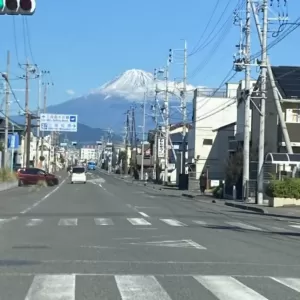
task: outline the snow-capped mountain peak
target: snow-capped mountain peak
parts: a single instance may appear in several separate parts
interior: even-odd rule
[[[141,88],[148,88],[146,87],[153,84],[153,75],[150,73],[146,72],[142,70],[135,69],[131,69],[126,71],[112,80],[112,81],[106,83],[99,88],[104,92],[108,92],[114,90],[124,91],[125,90],[133,90]]]
[[[157,84],[159,90],[165,90],[165,80],[158,80],[154,83],[154,76],[150,73],[142,70],[136,69],[132,69],[126,71],[112,80],[104,84],[97,89],[92,91],[93,94],[101,94],[105,96],[105,99],[108,99],[112,97],[118,97],[125,98],[129,100],[142,100],[145,92],[149,93],[154,93],[156,84]],[[179,95],[182,88],[182,83],[178,83],[169,81],[169,91],[174,94],[178,94]],[[190,91],[194,90],[194,86],[188,85],[186,90]]]

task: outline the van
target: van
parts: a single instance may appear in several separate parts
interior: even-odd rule
[[[86,169],[83,167],[73,167],[72,172],[71,179],[71,183],[83,183],[85,184],[87,180],[86,175]]]

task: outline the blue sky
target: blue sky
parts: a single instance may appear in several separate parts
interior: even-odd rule
[[[23,71],[17,66],[18,58],[21,63],[25,63],[27,57],[39,65],[43,69],[50,70],[55,85],[51,90],[49,97],[49,104],[55,104],[70,99],[65,90],[72,90],[78,95],[87,93],[90,89],[95,88],[127,69],[136,68],[152,72],[155,67],[164,66],[167,57],[169,48],[183,48],[183,43],[181,39],[186,39],[190,52],[197,43],[206,25],[217,0],[206,1],[192,0],[184,2],[177,0],[160,0],[144,1],[138,0],[118,1],[114,0],[106,1],[93,0],[85,1],[37,1],[37,9],[35,15],[26,18],[29,26],[30,39],[26,35],[26,48],[24,45],[22,17],[18,16],[14,17],[16,26],[16,44],[15,42],[12,16],[0,16],[1,31],[0,55],[0,70],[5,72],[6,54],[7,49],[11,51],[12,71],[13,76],[22,75]],[[239,38],[239,28],[230,23],[222,38],[222,42],[216,51],[213,50],[215,42],[205,48],[189,58],[189,83],[196,85],[205,85],[216,88],[232,66],[232,57]],[[276,65],[300,65],[300,54],[299,30],[297,30],[270,51],[271,62]],[[300,0],[289,0],[289,14],[291,21],[295,20],[300,10]],[[211,31],[219,18],[228,0],[221,0],[207,33]],[[37,79],[30,82],[31,88],[31,107],[37,106]],[[231,0],[228,8],[223,15],[221,26],[231,14],[238,1]],[[171,77],[181,77],[181,65],[177,64],[172,67]],[[22,80],[15,80],[12,86],[17,89],[23,88],[26,83]],[[256,33],[253,27],[253,52],[257,52],[258,48]],[[24,103],[24,92],[16,92],[20,102]],[[200,65],[207,61],[208,56],[210,58],[205,67],[197,71],[193,72]],[[33,56],[31,56],[28,44],[29,39]],[[275,23],[270,29],[275,29],[279,26]],[[274,0],[274,10],[278,2]],[[84,2],[89,3],[85,8]],[[256,75],[255,68],[252,76]],[[205,42],[205,36],[201,43]]]

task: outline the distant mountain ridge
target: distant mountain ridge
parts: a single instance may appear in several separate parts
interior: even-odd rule
[[[137,130],[141,131],[140,127],[142,124],[142,104],[146,92],[147,95],[146,100],[147,115],[146,122],[146,130],[155,127],[154,123],[151,117],[151,107],[154,103],[154,98],[156,87],[159,92],[158,97],[161,104],[165,89],[166,84],[163,78],[154,81],[153,74],[141,70],[133,69],[126,71],[112,80],[91,91],[85,95],[74,98],[59,104],[47,107],[47,112],[55,114],[78,114],[78,133],[67,133],[73,139],[86,141],[95,140],[99,140],[106,131],[103,129],[109,127],[113,129],[118,139],[122,138],[116,133],[120,133],[124,130],[125,122],[125,114],[132,106],[136,107],[136,122]],[[180,93],[184,84],[177,82],[169,81],[168,87],[170,98],[170,109],[175,106],[180,108]],[[173,109],[171,116],[171,122],[176,123],[181,121],[182,117],[178,109]],[[187,99],[191,101],[195,87],[191,85],[187,85]],[[191,111],[192,103],[188,103],[188,111]]]

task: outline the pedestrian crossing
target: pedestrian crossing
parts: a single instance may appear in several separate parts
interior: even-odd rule
[[[236,230],[253,231],[262,232],[269,231],[273,232],[288,231],[293,231],[300,232],[300,224],[296,223],[283,223],[274,227],[274,223],[270,224],[265,223],[260,225],[254,225],[238,221],[221,221],[210,222],[202,220],[181,220],[170,218],[128,218],[124,217],[108,218],[86,218],[81,218],[20,218],[18,219],[20,226],[24,227],[33,228],[39,226],[48,225],[46,226],[52,225],[64,227],[74,227],[88,224],[89,225],[110,227],[114,226],[119,227],[127,226],[142,227],[157,227],[162,225],[169,227],[188,227],[195,228],[199,227],[215,229],[221,228],[221,229],[225,227],[229,229]],[[0,228],[11,221],[11,217],[10,219],[0,219]]]
[[[182,299],[197,300],[201,299],[210,300],[277,300],[288,299],[292,300],[300,299],[300,278],[242,276],[187,275],[114,275],[92,274],[54,274],[12,275],[8,281],[4,280],[6,276],[2,274],[0,277],[0,288],[2,292],[3,299],[46,300],[75,300],[80,299],[93,300],[97,299],[118,300],[135,300],[139,299],[148,300],[177,300]],[[5,292],[9,293],[9,298],[5,298]],[[256,280],[257,284],[253,284]],[[6,286],[5,290],[2,289]]]

